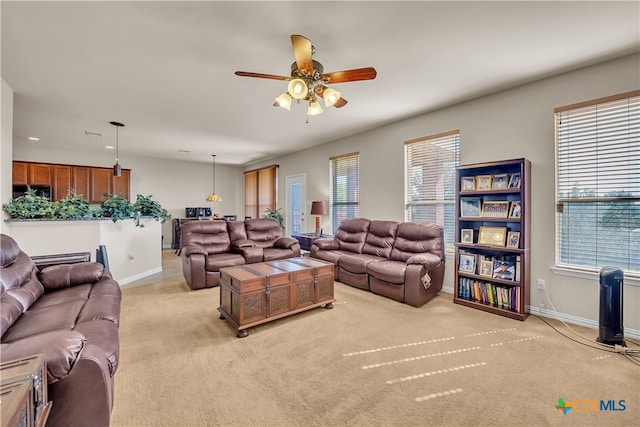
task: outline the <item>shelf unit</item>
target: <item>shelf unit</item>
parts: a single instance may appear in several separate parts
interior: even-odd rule
[[[458,166],[456,176],[456,217],[454,303],[515,319],[524,321],[528,315],[524,309],[529,303],[530,267],[530,186],[531,165],[528,159],[516,159]],[[519,233],[518,246],[507,247],[509,232]],[[513,202],[519,202],[520,217],[512,217]],[[491,184],[503,177],[503,187],[495,188]],[[485,184],[489,182],[489,188],[477,186],[480,179]],[[511,179],[519,181],[519,186],[510,186]],[[499,273],[501,268],[508,268],[506,273]],[[485,214],[494,216],[483,216],[483,207],[487,208]],[[483,241],[478,240],[483,229]],[[485,260],[483,272],[481,260]],[[469,230],[473,230],[471,241]],[[489,212],[490,206],[496,208]],[[506,215],[501,213],[506,208]]]

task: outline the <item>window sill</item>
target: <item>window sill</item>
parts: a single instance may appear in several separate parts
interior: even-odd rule
[[[571,269],[560,267],[551,267],[551,271],[555,274],[585,279],[594,280],[599,282],[599,272],[584,271]],[[636,286],[640,286],[640,278],[633,276],[629,276],[626,273],[623,280],[624,285]]]

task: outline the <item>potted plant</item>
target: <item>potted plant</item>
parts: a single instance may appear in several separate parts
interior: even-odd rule
[[[157,201],[151,200],[152,196],[143,196],[138,193],[136,202],[132,206],[132,212],[137,226],[144,227],[140,220],[141,217],[151,217],[160,222],[163,223],[170,219],[171,217],[167,210],[163,208]]]
[[[283,227],[283,221],[284,219],[280,211],[281,208],[274,210],[267,208],[264,215],[262,216],[265,218],[269,218],[277,220],[281,227]]]
[[[18,219],[45,218],[55,218],[55,210],[48,198],[37,195],[35,190],[28,187],[24,195],[15,198],[3,205],[3,209],[11,218]]]
[[[89,201],[85,199],[80,195],[76,194],[73,190],[70,190],[66,197],[53,203],[56,218],[63,219],[82,219],[94,217],[95,211],[91,209]]]

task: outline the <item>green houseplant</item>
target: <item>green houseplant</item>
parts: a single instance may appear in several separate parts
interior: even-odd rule
[[[24,195],[15,198],[3,205],[3,210],[12,218],[16,219],[55,218],[55,210],[51,202],[45,197],[37,195],[35,190],[28,187],[28,188]]]
[[[280,211],[281,208],[274,210],[267,208],[264,215],[262,216],[265,218],[269,218],[277,220],[281,227],[283,227],[283,223],[284,219]]]
[[[111,218],[113,222],[133,217],[133,213],[132,206],[128,200],[121,197],[117,194],[105,194],[106,200],[103,201],[97,211],[97,216]]]
[[[55,213],[55,217],[61,219],[82,219],[94,217],[96,212],[91,208],[89,201],[72,191],[70,191],[66,197],[58,201],[52,203]]]
[[[144,227],[144,224],[140,222],[140,217],[151,217],[160,222],[163,223],[170,219],[171,217],[167,210],[163,208],[157,201],[151,200],[152,196],[143,196],[138,193],[136,202],[131,206],[136,226]]]

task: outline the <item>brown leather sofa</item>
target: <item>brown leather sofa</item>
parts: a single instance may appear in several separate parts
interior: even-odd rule
[[[316,239],[310,250],[311,257],[334,263],[334,271],[335,279],[351,286],[370,291],[419,308],[430,300],[442,289],[445,268],[444,229],[437,225],[429,223],[382,221],[363,218],[356,218],[342,221],[332,239]]]
[[[181,250],[183,273],[188,285],[193,289],[199,289],[218,286],[220,278],[220,269],[228,267],[300,256],[300,246],[297,240],[282,236],[282,229],[278,221],[268,218],[257,218],[240,221],[209,220],[191,221],[184,224],[181,229]]]
[[[121,299],[120,287],[103,265],[95,262],[55,265],[38,270],[32,259],[20,249],[17,243],[9,236],[2,234],[0,238],[0,258],[2,269],[0,276],[0,330],[1,334],[0,357],[3,362],[43,353],[47,366],[48,397],[53,402],[46,426],[108,426],[114,399],[114,375],[118,367],[119,349],[118,329]]]

